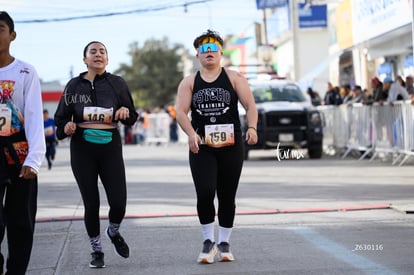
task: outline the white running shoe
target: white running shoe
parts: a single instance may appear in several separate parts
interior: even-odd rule
[[[209,264],[214,263],[214,259],[216,254],[217,254],[217,248],[215,244],[215,243],[208,239],[203,242],[203,247],[202,251],[199,255],[199,256],[197,260],[198,263],[207,264]]]
[[[219,261],[224,262],[228,262],[233,261],[235,260],[233,255],[230,250],[230,246],[229,243],[225,242],[221,242],[221,243],[217,245],[218,251]]]

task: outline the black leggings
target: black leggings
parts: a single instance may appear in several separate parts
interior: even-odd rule
[[[6,228],[8,253],[6,266],[8,274],[24,275],[29,264],[33,242],[33,237],[35,229],[35,220],[37,209],[37,204],[38,184],[37,177],[33,179],[25,179],[18,177],[20,169],[10,168],[10,172],[11,184],[0,184],[0,199],[2,203],[0,203],[0,245],[3,240]],[[3,273],[3,265],[5,257],[0,252],[0,273]]]
[[[235,199],[243,163],[243,150],[242,143],[234,146],[221,148],[211,148],[201,145],[198,154],[190,153],[189,158],[192,175],[195,186],[197,197],[197,209],[199,220],[201,224],[208,224],[214,222],[215,216],[215,210],[214,199],[217,191],[218,205],[218,219],[220,227],[233,228],[235,213]]]
[[[113,223],[120,224],[125,215],[127,195],[125,169],[122,152],[122,145],[120,136],[118,131],[113,131],[113,138],[111,142],[107,144],[96,144],[85,141],[82,137],[82,129],[78,129],[76,134],[71,138],[71,164],[73,173],[78,184],[85,208],[84,219],[87,232],[90,237],[97,237],[100,233],[100,224],[99,215],[100,201],[98,185],[98,175],[104,187],[109,207],[109,221]]]

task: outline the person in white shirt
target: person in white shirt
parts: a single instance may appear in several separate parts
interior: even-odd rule
[[[4,271],[4,258],[0,252],[0,274],[25,275],[32,250],[35,219],[37,209],[38,173],[46,151],[43,121],[43,112],[40,82],[35,68],[29,64],[14,57],[10,54],[10,44],[16,37],[13,20],[7,12],[0,10],[0,202],[0,241],[2,241],[6,231],[8,252],[6,266],[8,270]]]
[[[386,102],[390,103],[398,100],[408,100],[411,98],[410,97],[408,93],[404,87],[397,81],[393,82],[392,81],[390,78],[387,78],[383,81],[386,82],[391,82],[391,85],[388,92],[388,96]]]

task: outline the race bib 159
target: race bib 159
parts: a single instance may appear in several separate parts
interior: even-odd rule
[[[212,147],[217,148],[234,145],[235,142],[234,137],[234,125],[232,124],[218,124],[214,125],[206,125],[205,128],[205,142],[208,146]]]

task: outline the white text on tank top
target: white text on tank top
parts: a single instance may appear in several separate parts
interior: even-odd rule
[[[231,93],[223,88],[205,88],[200,90],[199,90],[193,94],[193,103],[196,111],[200,116],[209,117],[210,122],[214,125],[205,124],[205,141],[208,146],[217,148],[232,145],[234,144],[234,124],[215,124],[216,120],[216,117],[220,116],[228,112],[230,108],[231,98]]]

